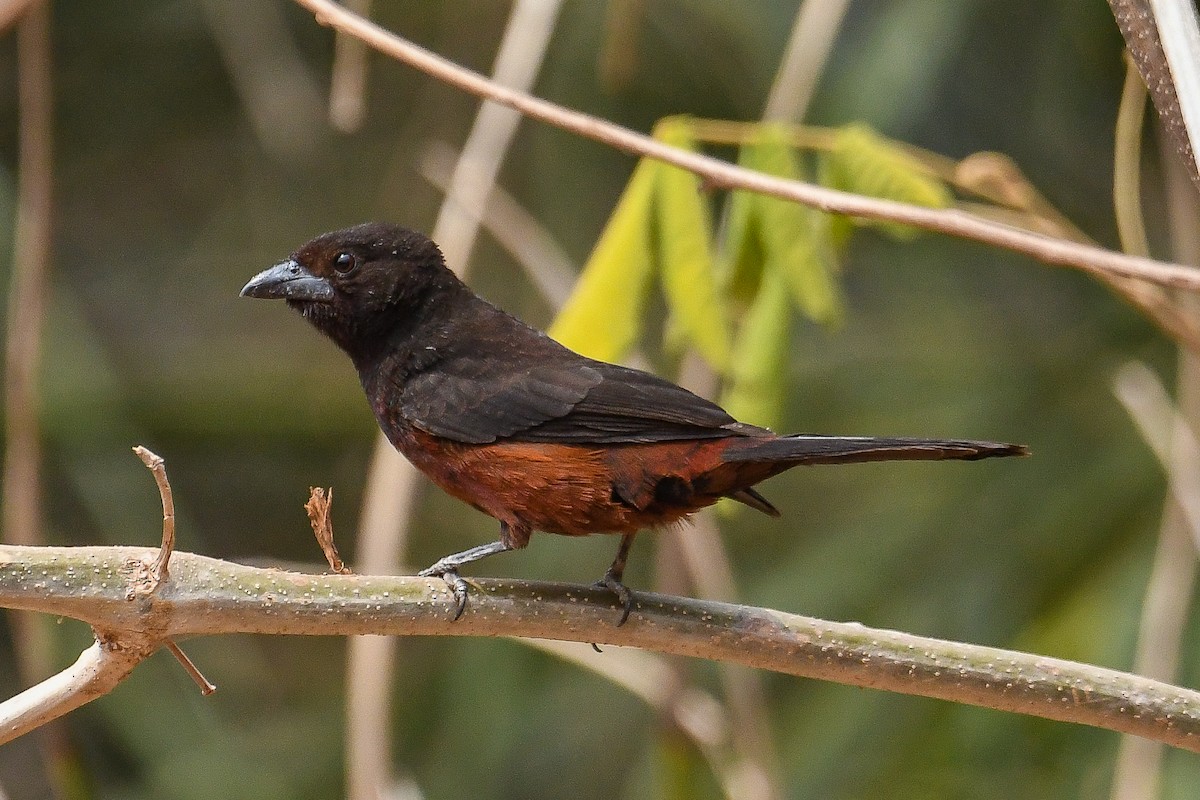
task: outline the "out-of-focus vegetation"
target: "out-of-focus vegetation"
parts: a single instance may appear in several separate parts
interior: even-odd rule
[[[382,218],[429,230],[441,196],[420,178],[416,163],[429,140],[461,143],[477,102],[383,58],[372,60],[367,125],[355,135],[334,134],[323,121],[331,35],[284,0],[239,4],[140,1],[55,4],[56,252],[45,361],[47,539],[54,543],[156,543],[161,518],[154,486],[128,447],[143,442],[169,461],[181,547],[219,557],[321,564],[301,507],[310,485],[335,485],[338,541],[347,558],[375,427],[348,361],[292,314],[237,298],[243,281],[319,231]],[[841,273],[841,324],[794,326],[786,356],[790,393],[780,428],[797,431],[964,436],[1027,442],[1033,459],[983,464],[876,464],[796,470],[763,487],[785,519],[740,513],[722,524],[743,599],[755,604],[1128,668],[1164,491],[1160,472],[1108,388],[1116,365],[1143,358],[1170,377],[1174,352],[1144,319],[1089,278],[980,246],[927,235],[906,243],[867,230],[852,238]],[[956,157],[985,149],[1008,153],[1061,211],[1101,243],[1116,244],[1110,199],[1113,123],[1122,80],[1121,39],[1105,3],[902,1],[853,4],[808,119],[833,126],[860,120],[889,136]],[[602,679],[511,641],[406,641],[395,688],[397,760],[429,797],[496,798],[718,796],[704,762],[634,698]],[[342,792],[342,640],[230,637],[188,643],[189,652],[221,690],[205,700],[165,654],[148,661],[117,691],[66,718],[84,782],[94,797],[330,798]],[[1108,790],[1117,735],[920,699],[768,676],[770,721],[789,797],[1097,797]],[[757,119],[797,3],[648,0],[624,81],[600,81],[605,4],[575,0],[562,12],[537,93],[641,129],[676,112],[721,119]],[[629,156],[526,122],[500,180],[582,264],[635,165]],[[464,64],[488,70],[508,4],[376,2],[377,20]],[[487,573],[590,583],[610,560],[615,540],[536,537],[529,550],[485,563]],[[423,497],[409,560],[418,565],[495,537],[494,522],[432,490]],[[500,248],[485,237],[475,251],[471,282],[481,294],[535,324],[548,325],[551,312]],[[2,40],[0,219],[13,220],[16,103],[12,34]],[[41,796],[32,737],[0,750],[0,783],[13,799]],[[1200,760],[1172,751],[1165,760],[1165,797],[1195,797]],[[626,578],[633,588],[652,586],[652,536],[642,537]],[[68,622],[55,629],[64,665],[88,638],[84,628]],[[0,643],[0,692],[17,691],[11,642]],[[1195,684],[1198,641],[1194,625],[1185,638],[1182,683]],[[1161,193],[1147,191],[1149,232],[1162,253]],[[7,276],[12,224],[0,225],[0,260]],[[686,665],[715,683],[710,665]],[[1149,158],[1147,187],[1161,183]]]

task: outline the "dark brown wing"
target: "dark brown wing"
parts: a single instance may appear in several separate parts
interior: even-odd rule
[[[591,444],[635,443],[739,435],[764,435],[764,430],[739,423],[718,406],[674,384],[645,372],[584,358],[519,322],[520,329],[508,325],[503,341],[482,341],[461,328],[440,346],[438,356],[428,367],[406,378],[401,393],[402,415],[412,424],[429,433],[465,443],[488,443],[504,438],[519,441]]]

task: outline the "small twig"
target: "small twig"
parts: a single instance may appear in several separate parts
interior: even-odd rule
[[[133,446],[133,451],[152,472],[159,490],[163,511],[162,539],[159,552],[151,567],[152,579],[156,588],[169,577],[168,565],[175,545],[175,515],[172,492],[166,473],[164,460],[144,446]]]
[[[338,574],[351,574],[352,570],[340,559],[334,540],[331,512],[332,500],[332,486],[327,490],[317,487],[310,487],[310,497],[304,507],[309,518],[312,529],[332,571]]]
[[[1074,268],[1095,275],[1115,275],[1200,292],[1200,270],[1128,255],[1030,232],[976,217],[954,209],[936,209],[857,195],[802,182],[782,179],[732,165],[717,158],[678,149],[598,117],[569,109],[499,84],[420,47],[352,13],[330,0],[295,0],[314,13],[318,22],[361,38],[372,47],[455,87],[516,109],[533,118],[633,154],[654,158],[693,172],[715,187],[747,189],[804,204],[829,212],[906,224],[1017,251],[1049,264]]]
[[[152,473],[158,487],[163,510],[162,538],[159,550],[149,569],[149,587],[141,590],[152,594],[160,588],[169,576],[169,563],[175,547],[175,515],[172,491],[166,473],[164,459],[143,446],[139,445],[131,449]],[[216,690],[216,686],[205,677],[194,663],[174,641],[166,640],[165,645],[200,689],[202,694],[207,696]]]
[[[201,690],[202,695],[207,696],[215,692],[217,687],[204,676],[195,664],[174,641],[167,640],[165,646],[177,660]]]

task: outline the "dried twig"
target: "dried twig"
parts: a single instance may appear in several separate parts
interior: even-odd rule
[[[169,563],[175,547],[175,517],[173,495],[166,473],[164,459],[143,446],[138,445],[131,449],[153,474],[159,491],[163,510],[162,538],[160,546],[148,570],[148,574],[144,574],[144,565],[139,561],[139,568],[133,571],[134,581],[130,587],[130,598],[147,596],[159,590],[169,577]],[[168,640],[164,644],[206,696],[217,689],[199,670],[193,662],[175,642]]]
[[[164,460],[148,449],[141,445],[133,447],[133,451],[152,472],[159,490],[163,511],[162,539],[160,549],[151,569],[154,582],[156,586],[167,579],[169,575],[169,561],[175,545],[175,515],[172,491],[166,475]]]
[[[1190,617],[1197,576],[1197,542],[1179,499],[1168,491],[1160,526],[1159,539],[1143,602],[1133,672],[1169,682],[1175,679],[1182,638]],[[1185,165],[1168,149],[1173,145],[1165,138],[1159,138],[1160,159],[1165,180],[1172,256],[1187,263],[1200,263],[1200,198]],[[1160,744],[1137,737],[1123,736],[1116,755],[1110,797],[1114,800],[1155,800],[1159,797],[1164,749]],[[1176,382],[1179,411],[1188,427],[1175,427],[1189,439],[1200,421],[1200,358],[1193,352],[1179,352]],[[1188,455],[1185,441],[1171,448],[1172,475],[1180,465],[1186,472]],[[1152,415],[1169,420],[1171,413],[1160,408]],[[1195,310],[1195,298],[1187,298],[1184,305]],[[1156,429],[1168,429],[1170,422],[1155,424]],[[1165,397],[1165,392],[1153,391],[1156,396]],[[1158,403],[1145,404],[1153,410]]]
[[[773,82],[763,115],[765,119],[795,121],[802,119],[808,107],[849,5],[849,0],[805,0],[798,10],[784,55]]]
[[[276,3],[240,3],[233,14],[231,6],[221,0],[200,0],[199,4],[246,117],[263,148],[281,162],[308,161],[318,152],[318,144],[326,131],[323,122],[323,100],[319,88],[291,34],[284,7]]]
[[[351,574],[352,570],[340,558],[334,540],[331,515],[332,495],[332,487],[327,490],[317,487],[310,487],[310,497],[304,507],[309,518],[312,529],[332,571],[338,574]]]
[[[165,646],[183,667],[200,689],[202,694],[206,696],[215,692],[217,687],[204,676],[195,664],[174,641],[166,641]]]
[[[1115,275],[1200,292],[1200,270],[1128,255],[1018,229],[951,209],[934,209],[851,194],[803,182],[782,179],[739,167],[709,156],[681,150],[602,119],[554,104],[499,84],[432,53],[353,14],[330,0],[295,0],[314,13],[318,22],[357,36],[373,48],[468,92],[514,108],[531,117],[633,154],[654,158],[694,172],[715,188],[741,188],[783,198],[834,213],[903,223],[1024,253],[1045,263],[1078,269],[1093,275]]]
[[[527,277],[552,309],[560,309],[569,297],[579,269],[544,227],[503,188],[495,186],[486,201],[472,193],[459,198],[456,203],[465,211],[476,217],[492,237],[523,269]],[[419,166],[422,176],[441,191],[448,193],[453,166],[461,156],[444,142],[430,142],[421,155]]]

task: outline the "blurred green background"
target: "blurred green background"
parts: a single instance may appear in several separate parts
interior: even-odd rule
[[[218,558],[321,565],[301,507],[310,485],[335,486],[338,539],[348,559],[375,426],[348,361],[292,313],[237,298],[243,282],[318,232],[374,218],[430,229],[442,196],[419,176],[417,159],[431,140],[461,145],[478,103],[403,66],[373,56],[365,127],[350,136],[331,131],[324,112],[333,37],[293,3],[133,1],[54,4],[56,200],[52,295],[44,360],[47,538],[57,544],[155,544],[161,516],[152,481],[128,448],[141,442],[166,458],[177,502],[181,547]],[[877,464],[792,471],[763,487],[785,519],[742,513],[722,523],[743,600],[789,611],[1129,668],[1162,503],[1163,477],[1109,388],[1114,369],[1129,358],[1146,360],[1170,380],[1174,349],[1139,315],[1089,278],[982,246],[931,236],[900,244],[868,231],[855,236],[844,275],[848,314],[839,329],[795,328],[786,430],[994,438],[1028,443],[1034,458],[981,464]],[[984,149],[1009,153],[1056,206],[1101,243],[1116,245],[1111,206],[1112,131],[1123,72],[1120,37],[1106,3],[1065,0],[854,2],[808,117],[819,124],[865,121],[889,136],[956,157]],[[396,766],[430,798],[718,797],[719,788],[701,759],[640,702],[606,680],[512,641],[405,640],[394,689]],[[189,642],[188,651],[221,690],[204,700],[168,655],[156,655],[114,692],[66,718],[83,796],[134,798],[330,798],[342,793],[344,640],[229,637]],[[1117,734],[926,700],[770,675],[763,678],[786,797],[1082,798],[1107,795]],[[607,87],[599,79],[606,3],[570,0],[562,11],[536,92],[641,130],[668,113],[751,120],[759,116],[798,3],[646,0],[628,83]],[[499,179],[581,264],[635,163],[627,155],[525,121]],[[510,6],[485,0],[442,2],[376,2],[377,21],[466,65],[488,72]],[[528,551],[489,561],[475,573],[590,583],[607,564],[616,540],[537,537]],[[423,494],[408,560],[420,565],[495,536],[494,522],[432,490]],[[473,252],[471,284],[484,296],[536,325],[548,325],[551,313],[507,255],[485,234]],[[0,41],[0,219],[12,220],[16,157],[15,47],[11,30]],[[0,749],[0,784],[13,800],[47,796],[33,736]],[[1164,797],[1194,797],[1200,785],[1196,756],[1167,753]],[[641,537],[627,578],[633,588],[651,586],[654,537]],[[0,692],[18,691],[9,623],[0,620]],[[87,643],[87,629],[70,621],[54,628],[63,666]],[[1152,157],[1146,202],[1151,231],[1161,238],[1162,202]],[[1182,684],[1197,682],[1195,626],[1185,637]],[[0,262],[7,287],[12,222],[0,225]],[[712,665],[681,663],[702,686],[718,687]]]

